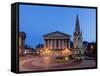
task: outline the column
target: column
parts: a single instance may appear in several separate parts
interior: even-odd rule
[[[58,46],[59,48],[57,49],[61,49],[61,47],[60,38],[58,41]]]
[[[63,49],[65,49],[65,45],[64,40],[63,38]]]
[[[53,49],[55,49],[55,40],[53,38]]]
[[[50,38],[49,41],[49,50],[51,48],[50,43]]]
[[[52,49],[54,49],[54,42],[52,38]]]
[[[50,46],[49,45],[49,38],[47,41],[48,45],[48,50]]]
[[[61,49],[63,49],[62,38],[61,40]]]
[[[57,49],[57,40],[55,40],[55,49]]]
[[[45,40],[44,48],[47,48],[47,40]]]
[[[60,38],[60,49],[62,49],[62,40]]]
[[[68,47],[70,50],[70,38],[68,41]]]
[[[53,40],[50,40],[50,46],[51,48],[49,49],[52,49],[53,45],[52,46]]]
[[[49,49],[51,49],[51,40],[49,40]]]
[[[65,39],[65,48],[67,48],[67,39]]]
[[[46,40],[46,48],[48,48],[48,40]]]
[[[63,49],[63,38],[61,41],[62,48],[60,49]]]
[[[56,49],[56,40],[54,38],[54,49]]]
[[[60,47],[62,50],[62,40],[60,40]]]
[[[64,50],[66,48],[65,39],[63,40],[64,44]]]
[[[67,40],[67,49],[68,47],[68,38]]]
[[[61,40],[60,38],[60,49],[62,49]]]
[[[66,48],[65,39],[63,40],[64,44],[64,50]]]

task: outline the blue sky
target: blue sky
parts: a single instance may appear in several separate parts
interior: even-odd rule
[[[19,31],[21,32],[25,32],[27,37],[26,36],[25,43],[26,44],[32,46],[30,47],[34,47],[38,44],[42,44],[44,43],[43,36],[43,35],[51,32],[58,31],[71,35],[71,40],[73,40],[73,32],[75,31],[76,15],[78,15],[79,19],[80,27],[82,31],[83,36],[83,40],[86,41],[93,42],[91,41],[96,41],[96,20],[95,18],[96,14],[96,10],[94,9],[79,8],[65,7],[57,7],[47,6],[27,5],[20,5],[19,14],[20,15],[19,18]]]

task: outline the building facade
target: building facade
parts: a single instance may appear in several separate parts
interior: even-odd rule
[[[24,32],[20,32],[19,35],[19,56],[23,56],[24,52],[25,40],[26,35],[25,34]]]
[[[54,32],[47,34],[43,36],[45,41],[45,43],[44,47],[51,50],[63,50],[67,48],[70,49],[70,35],[57,31],[55,32]]]

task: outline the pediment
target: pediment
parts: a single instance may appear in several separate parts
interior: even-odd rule
[[[46,37],[69,37],[70,35],[57,31],[55,32],[49,33],[43,36]]]

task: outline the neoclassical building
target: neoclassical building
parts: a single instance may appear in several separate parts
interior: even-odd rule
[[[51,50],[63,50],[67,48],[70,49],[70,35],[57,31],[55,32],[49,33],[43,36],[43,37],[45,41],[44,47]]]
[[[71,54],[78,55],[83,55],[84,53],[83,46],[83,42],[82,31],[81,33],[80,28],[78,16],[77,14],[76,18],[75,31],[73,37],[73,51],[71,51],[70,46],[70,37],[72,36],[69,35],[58,31],[49,33],[43,36],[43,37],[45,41],[44,48],[46,48],[48,50],[47,53],[51,51],[52,50],[56,51],[55,50],[60,51],[55,53],[55,54],[58,53],[59,53],[60,56],[63,52],[65,56],[65,52],[67,56],[68,52],[71,53],[68,55],[73,55]]]

